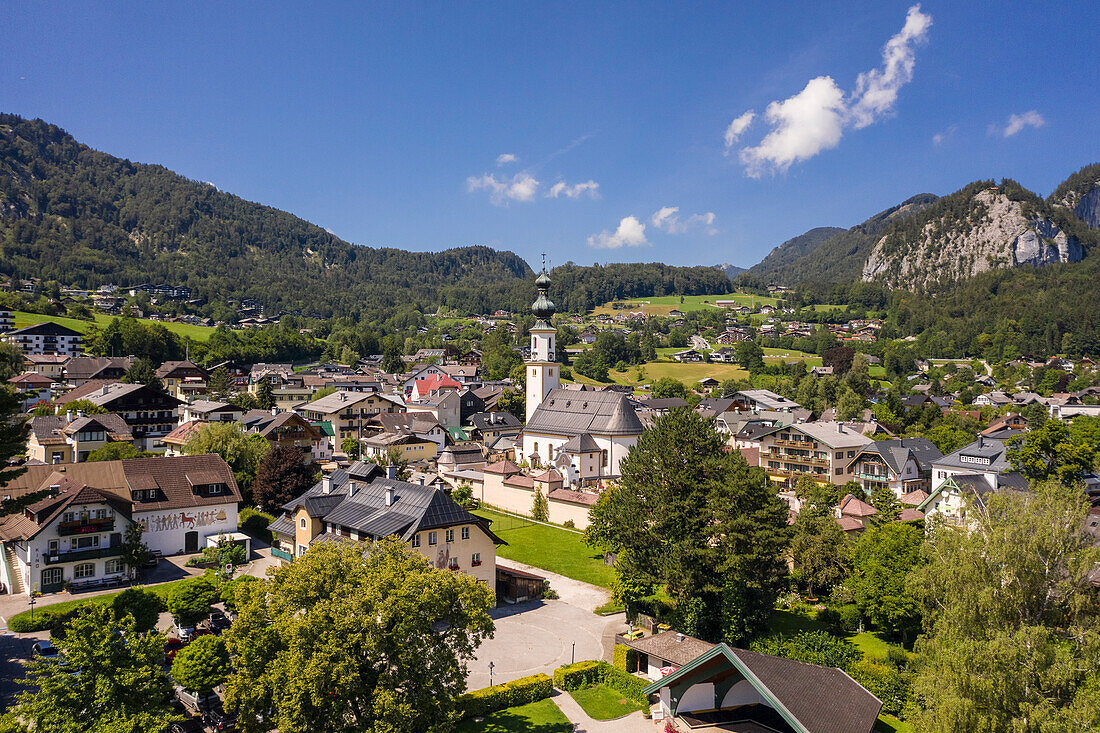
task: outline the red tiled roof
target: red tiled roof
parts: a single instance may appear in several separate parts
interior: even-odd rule
[[[866,517],[874,515],[878,513],[876,508],[850,494],[845,496],[840,505],[840,511],[842,515],[857,517]]]
[[[903,495],[899,500],[903,504],[914,506],[918,506],[928,498],[929,494],[921,489],[919,489]]]
[[[922,520],[925,518],[925,514],[914,508],[909,507],[902,510],[899,514],[898,520],[904,522]]]

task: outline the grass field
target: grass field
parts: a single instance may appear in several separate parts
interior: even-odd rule
[[[770,347],[763,347],[765,362],[776,363],[790,361],[804,361],[810,366],[819,366],[823,363],[821,357],[816,355],[792,349],[785,349]]]
[[[606,313],[613,314],[617,311],[611,306],[616,302],[626,304],[629,310],[638,310],[651,315],[668,315],[673,309],[685,312],[712,309],[716,300],[732,300],[742,305],[759,307],[766,304],[774,306],[777,302],[776,298],[738,293],[727,294],[684,296],[682,304],[679,296],[666,296],[624,301],[612,301],[596,308],[592,314]]]
[[[608,588],[614,576],[613,568],[604,564],[602,553],[585,545],[579,532],[540,524],[487,509],[478,509],[473,513],[493,521],[491,530],[509,544],[498,548],[497,552],[499,556],[602,587]]]
[[[552,700],[545,699],[540,701],[499,711],[485,716],[481,721],[467,720],[457,726],[458,733],[572,733],[574,727]]]
[[[89,332],[92,324],[88,321],[64,317],[13,311],[14,329],[45,322],[53,322],[83,333]],[[153,321],[146,319],[138,319],[146,325],[158,323],[182,337],[188,337],[195,341],[207,341],[215,329],[209,327],[178,323]],[[95,318],[95,326],[104,327],[110,323],[115,317],[96,313]]]
[[[721,382],[730,379],[748,379],[749,373],[738,365],[729,364],[661,362],[649,362],[644,365],[645,379],[641,381],[635,379],[638,367],[632,367],[625,372],[611,371],[610,375],[617,383],[634,385],[653,382],[664,377],[670,377],[680,381],[690,388],[694,388],[702,378],[711,377]]]
[[[612,720],[649,707],[646,701],[628,698],[616,690],[602,683],[598,683],[589,687],[569,693],[573,698],[590,717],[596,720]]]
[[[792,635],[802,631],[828,630],[826,626],[814,617],[806,614],[782,610],[774,610],[769,626],[773,632],[785,635]],[[866,655],[881,658],[885,656],[889,648],[903,648],[899,645],[889,642],[878,633],[871,631],[867,631],[860,633],[850,633],[841,635],[851,642]]]

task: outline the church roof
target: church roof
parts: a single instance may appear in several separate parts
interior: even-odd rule
[[[644,428],[627,396],[617,392],[579,392],[560,388],[552,390],[534,412],[526,424],[525,433],[564,436],[596,435],[613,436],[632,436],[641,434]]]

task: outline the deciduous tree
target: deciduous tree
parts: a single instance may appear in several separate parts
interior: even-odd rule
[[[918,600],[907,588],[907,576],[921,561],[923,532],[915,526],[890,522],[873,527],[862,534],[852,548],[853,573],[847,584],[851,589],[860,612],[881,630],[904,639],[911,639],[919,629],[920,611]]]
[[[493,603],[493,592],[469,575],[434,569],[428,560],[394,538],[376,543],[333,543],[316,546],[264,582],[242,585],[237,591],[238,616],[225,638],[234,657],[234,670],[226,687],[226,705],[240,714],[239,725],[244,733],[276,728],[284,733],[363,731],[424,731],[449,729],[456,717],[455,699],[465,688],[466,666],[480,642],[494,631],[488,612]]]
[[[172,678],[185,689],[201,693],[208,692],[228,681],[230,669],[230,659],[225,640],[218,636],[204,635],[193,640],[176,654],[171,668]]]
[[[137,631],[143,632],[155,629],[161,612],[164,608],[164,603],[156,594],[138,587],[132,587],[123,591],[114,597],[111,604],[111,608],[115,618],[120,621],[128,615],[132,617]]]
[[[170,590],[166,598],[166,607],[181,626],[193,626],[208,617],[211,611],[211,606],[217,598],[217,592],[213,583],[205,576],[201,576],[181,582]]]
[[[304,462],[304,450],[298,447],[277,445],[267,452],[260,463],[252,487],[253,499],[259,507],[273,510],[298,497],[311,487],[315,481],[315,472],[311,465]]]

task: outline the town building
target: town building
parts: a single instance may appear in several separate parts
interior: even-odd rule
[[[374,464],[358,462],[324,477],[303,495],[283,506],[283,514],[269,526],[274,536],[273,555],[285,561],[304,555],[314,543],[341,541],[370,541],[396,535],[415,551],[425,556],[436,568],[468,573],[496,593],[496,545],[507,544],[490,531],[490,522],[466,511],[438,488],[397,480],[393,466],[385,474]]]
[[[888,486],[898,498],[917,490],[931,491],[932,463],[943,458],[943,454],[927,438],[906,438],[872,442],[859,450],[850,467],[851,473],[869,496],[880,486]]]
[[[177,424],[177,412],[181,401],[163,392],[142,384],[103,383],[98,380],[93,380],[59,398],[58,403],[62,407],[78,399],[85,399],[109,412],[122,416],[132,433],[135,445],[140,451],[161,452],[165,449],[162,438],[172,431]]]
[[[782,494],[789,503],[798,501],[793,494],[793,487],[802,474],[810,475],[820,482],[831,482],[840,486],[854,478],[852,462],[858,452],[873,441],[869,438],[840,422],[817,422],[774,426],[759,438],[759,461],[772,481],[786,488]],[[797,505],[791,505],[797,511]]]
[[[346,437],[361,438],[369,433],[368,427],[369,421],[376,415],[387,413],[405,413],[405,406],[397,396],[378,393],[369,393],[338,391],[304,405],[299,409],[310,423],[327,422],[332,425],[334,445],[339,448]]]
[[[69,411],[61,415],[34,416],[28,421],[29,433],[26,451],[28,461],[35,463],[54,464],[83,463],[90,453],[113,442],[133,444],[134,438],[130,428],[122,417],[113,413],[89,415]]]
[[[743,411],[758,411],[765,410],[769,411],[792,412],[801,406],[797,403],[766,389],[751,389],[738,392],[732,396],[733,402],[732,409]]]
[[[134,361],[133,357],[113,357],[75,356],[66,360],[63,365],[61,378],[70,385],[78,387],[92,380],[116,381],[122,378],[130,368]]]
[[[25,371],[33,372],[57,381],[64,379],[64,366],[73,358],[66,354],[26,354],[24,358],[24,367]]]
[[[207,386],[208,372],[187,359],[180,361],[169,361],[162,364],[156,371],[156,376],[161,382],[165,390],[171,395],[185,401],[206,393]]]
[[[80,353],[82,345],[82,333],[53,322],[45,322],[10,331],[3,335],[3,340],[16,345],[26,354],[56,354],[70,356],[74,356]]]
[[[5,552],[0,567],[0,578],[10,593],[57,592],[69,584],[80,588],[118,581],[127,574],[121,562],[123,536],[128,525],[135,522],[143,526],[143,541],[151,550],[166,555],[198,552],[207,539],[237,531],[237,504],[241,499],[231,468],[216,454],[170,458],[162,457],[53,466],[32,466],[3,490],[21,495],[45,491],[49,494],[23,511],[0,518],[0,538]]]

